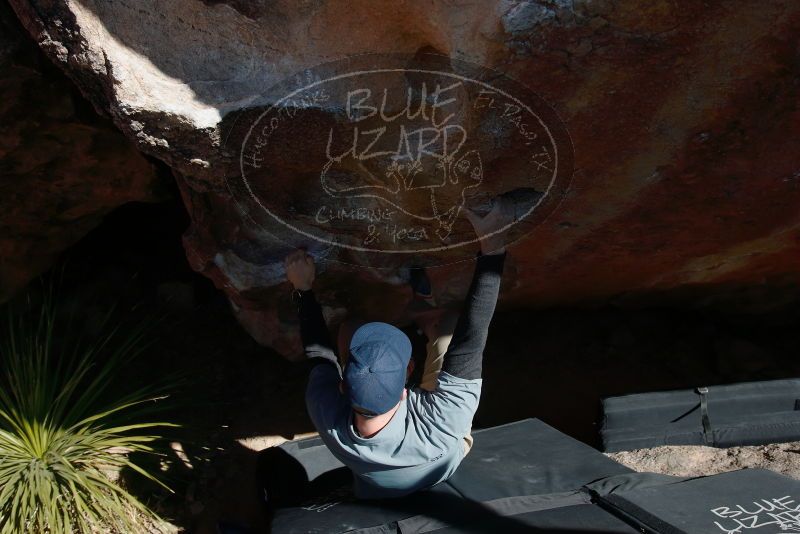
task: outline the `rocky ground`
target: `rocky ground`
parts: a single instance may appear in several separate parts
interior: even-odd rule
[[[710,475],[747,468],[764,468],[800,480],[800,442],[785,443],[754,446],[734,447],[726,449],[720,449],[702,446],[667,446],[606,454],[613,459],[639,472],[651,472],[686,477]]]

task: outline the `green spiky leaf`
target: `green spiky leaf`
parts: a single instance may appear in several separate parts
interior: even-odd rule
[[[153,404],[164,401],[164,392],[146,388],[118,394],[111,389],[118,374],[146,346],[144,329],[122,335],[120,328],[106,328],[106,333],[93,341],[57,335],[59,325],[53,300],[46,297],[40,309],[18,314],[9,309],[0,345],[0,534],[36,533],[143,532],[142,521],[152,524],[162,523],[155,513],[127,491],[113,476],[124,468],[162,485],[156,476],[131,460],[131,453],[154,453],[152,443],[162,438],[163,429],[174,425],[168,422],[148,420]],[[69,335],[74,323],[70,321],[66,330]]]

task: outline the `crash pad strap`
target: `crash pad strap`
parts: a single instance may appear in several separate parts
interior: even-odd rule
[[[610,494],[605,496],[597,498],[596,503],[609,512],[631,525],[645,532],[655,532],[659,534],[688,534],[687,532],[667,523],[644,509],[614,494]]]
[[[708,387],[699,387],[695,389],[700,396],[700,404],[701,416],[703,431],[703,440],[705,445],[710,446],[714,446],[714,438],[708,411]]]

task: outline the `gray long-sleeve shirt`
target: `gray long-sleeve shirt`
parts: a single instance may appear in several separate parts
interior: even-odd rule
[[[331,452],[354,472],[356,495],[363,498],[379,498],[401,496],[446,480],[453,474],[463,458],[463,438],[468,434],[480,398],[482,359],[489,327],[496,305],[505,257],[504,253],[496,255],[478,255],[475,271],[464,306],[443,362],[437,388],[431,392],[417,388],[411,390],[390,421],[379,433],[370,438],[363,438],[353,429],[353,415],[346,397],[339,389],[341,375],[334,349],[319,306],[312,291],[300,292],[299,303],[301,335],[306,354],[313,363],[306,392],[307,407],[313,423]]]

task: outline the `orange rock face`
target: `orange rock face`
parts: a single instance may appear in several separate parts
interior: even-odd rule
[[[193,223],[183,241],[192,266],[212,279],[230,298],[243,324],[260,341],[291,355],[297,351],[293,314],[282,279],[282,257],[295,243],[253,219],[236,201],[227,185],[241,173],[239,130],[256,108],[267,105],[268,88],[298,72],[354,54],[434,52],[487,67],[518,81],[547,103],[564,124],[573,149],[571,181],[555,209],[511,246],[502,301],[504,306],[543,306],[605,301],[662,302],[673,297],[750,306],[769,305],[769,301],[752,302],[737,287],[763,287],[769,296],[797,286],[800,275],[800,4],[791,1],[684,3],[661,0],[592,1],[356,2],[220,2],[95,0],[80,2],[10,0],[18,16],[43,49],[142,151],[166,161],[174,170]],[[348,311],[380,320],[399,320],[409,296],[391,265],[377,265],[355,252],[347,256],[312,241],[308,245],[320,265],[319,293],[333,320]],[[275,163],[276,185],[259,192],[290,210],[305,208],[310,189],[299,177],[303,161]],[[472,272],[468,261],[430,269],[436,294],[443,303],[457,304]],[[501,175],[505,165],[498,159],[493,176]],[[339,192],[350,182],[332,182]]]

